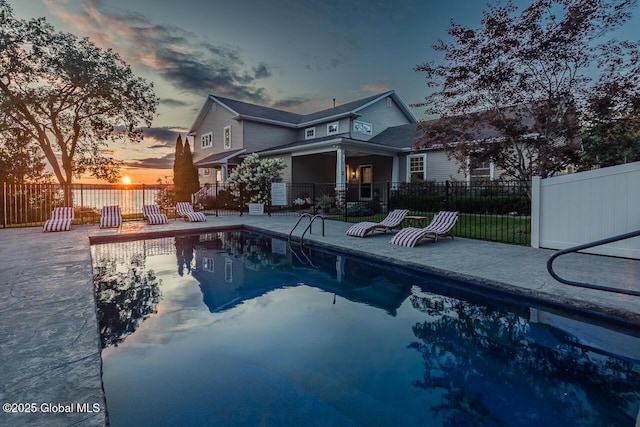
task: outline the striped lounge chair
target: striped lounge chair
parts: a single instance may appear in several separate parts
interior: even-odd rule
[[[389,213],[385,219],[378,223],[370,222],[362,222],[352,225],[346,232],[347,235],[359,237],[366,237],[367,235],[376,231],[382,231],[386,233],[388,231],[400,228],[403,221],[409,210],[405,209],[396,209]]]
[[[64,231],[69,231],[72,223],[74,219],[74,207],[55,207],[51,215],[51,218],[46,221],[43,226],[43,232]]]
[[[119,205],[112,205],[110,206],[104,206],[101,211],[100,228],[111,227],[120,227],[122,224],[122,217]]]
[[[436,243],[438,238],[448,236],[453,239],[453,235],[452,230],[456,223],[458,218],[458,212],[441,211],[436,214],[429,225],[424,228],[409,227],[402,230],[393,237],[390,243],[397,245],[409,247],[414,247],[416,243],[422,239],[433,239]]]
[[[143,205],[142,211],[143,213],[143,217],[147,220],[149,225],[162,224],[167,224],[168,220],[167,216],[161,213],[159,207],[156,205]]]
[[[190,222],[197,222],[206,221],[206,216],[201,212],[194,212],[191,204],[187,202],[178,202],[176,205],[176,210],[179,216]]]

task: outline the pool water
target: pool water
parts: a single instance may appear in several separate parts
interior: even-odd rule
[[[102,344],[103,378],[110,426],[260,426],[563,426],[635,426],[640,404],[640,338],[637,331],[623,330],[553,309],[522,304],[511,298],[469,292],[473,287],[456,281],[315,248],[291,248],[282,240],[254,233],[232,231],[91,246]]]

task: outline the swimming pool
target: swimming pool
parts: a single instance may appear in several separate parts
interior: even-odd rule
[[[102,342],[103,380],[110,423],[114,427],[132,425],[267,425],[540,426],[633,426],[640,406],[640,339],[636,331],[621,330],[549,308],[520,303],[511,297],[473,292],[465,283],[316,248],[290,250],[285,241],[265,235],[231,231],[96,245],[91,246]]]

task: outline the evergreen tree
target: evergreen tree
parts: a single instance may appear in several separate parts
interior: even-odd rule
[[[198,171],[193,162],[193,158],[189,142],[185,137],[184,150],[182,158],[182,162],[184,182],[184,188],[186,192],[190,195],[196,192],[200,189],[200,185],[199,180]]]
[[[173,181],[175,189],[175,193],[178,201],[182,201],[183,196],[182,196],[184,184],[183,164],[183,160],[184,150],[182,140],[180,135],[178,135],[175,151],[173,171],[174,172]]]

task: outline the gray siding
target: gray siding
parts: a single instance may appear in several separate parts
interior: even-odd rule
[[[295,140],[296,136],[296,131],[292,129],[267,124],[244,121],[244,144],[243,148],[247,148],[247,152],[257,151],[270,148],[289,143]]]
[[[459,166],[454,159],[449,160],[445,152],[441,150],[433,150],[427,152],[426,165],[426,170],[427,180],[441,182],[449,180],[454,180],[463,181],[467,179],[464,174],[458,171]]]
[[[349,131],[351,134],[351,138],[359,140],[367,141],[387,128],[412,123],[404,114],[395,102],[390,98],[385,98],[364,109],[359,112],[360,116],[351,122]],[[371,136],[359,133],[353,131],[353,121],[357,121],[372,123],[373,127]],[[391,106],[387,106],[387,99],[391,99]],[[411,144],[410,140],[407,144]]]
[[[305,133],[306,129],[311,128],[315,128],[315,138],[307,140],[312,143],[313,139],[328,136],[327,131],[327,126],[329,123],[333,123],[337,121],[339,125],[338,135],[343,134],[350,132],[350,119],[345,118],[338,120],[331,120],[310,126],[306,126],[296,131],[296,135],[295,140],[291,140],[291,142],[298,140],[305,140]]]
[[[242,124],[232,118],[235,116],[225,108],[218,105],[214,112],[210,108],[201,124],[196,130],[196,134],[194,138],[194,162],[210,155],[225,151],[223,147],[224,127],[231,126],[232,145],[231,149],[242,148],[243,133]],[[201,135],[205,134],[211,132],[213,133],[213,146],[208,148],[201,148]]]

